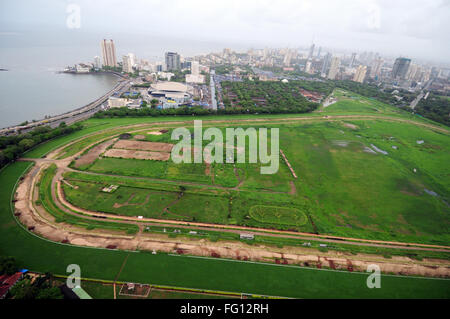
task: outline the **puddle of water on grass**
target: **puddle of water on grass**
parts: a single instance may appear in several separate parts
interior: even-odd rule
[[[432,196],[436,196],[435,197],[439,195],[435,192],[430,190],[429,190],[425,188],[424,191],[428,194]]]
[[[363,151],[369,153],[376,154],[376,152],[370,148],[366,146],[365,146]]]
[[[380,153],[386,155],[389,153],[387,152],[382,150],[376,147],[375,145],[371,144],[372,149],[375,150],[375,151]]]
[[[335,145],[342,147],[347,147],[349,145],[349,141],[332,141],[332,144]]]

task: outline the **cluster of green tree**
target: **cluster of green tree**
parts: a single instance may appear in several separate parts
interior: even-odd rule
[[[260,106],[271,109],[295,110],[297,112],[308,112],[317,108],[318,104],[310,102],[300,93],[299,88],[316,91],[320,90],[328,93],[332,91],[332,87],[327,87],[322,84],[317,85],[317,83],[304,81],[289,81],[287,84],[280,81],[246,81],[240,82],[233,82],[225,81],[221,83],[224,93],[224,104],[226,107],[237,106],[247,109],[248,108]]]
[[[32,284],[31,279],[26,277],[20,281],[16,283],[15,287],[12,287],[9,293],[14,299],[32,300],[33,299],[63,299],[63,296],[59,288],[53,286],[53,279],[51,273],[47,273],[43,276],[38,277]]]
[[[210,74],[203,71],[201,71],[201,74],[205,76],[205,85],[209,87],[210,83],[210,76],[211,78]]]
[[[15,286],[11,288],[9,295],[15,299],[62,299],[62,295],[59,288],[55,287],[52,287],[52,276],[49,272],[43,276],[39,277],[32,284],[25,274],[25,278],[18,282],[17,282]],[[19,271],[19,267],[17,261],[12,257],[0,256],[0,275],[11,275]]]
[[[358,94],[369,98],[373,98],[388,104],[399,105],[403,104],[398,101],[391,93],[385,92],[375,85],[365,84],[348,80],[335,80],[334,83],[336,87],[351,91]]]
[[[418,94],[404,89],[386,88],[382,90],[387,93],[394,94],[395,91],[395,95],[402,97],[402,100],[397,102],[396,104],[399,105],[401,105],[401,103],[405,105],[409,105],[417,96]]]
[[[170,81],[176,82],[180,82],[184,83],[186,79],[186,74],[190,74],[190,70],[186,70],[182,71],[175,70],[173,71],[169,71],[175,75],[171,77]]]
[[[313,78],[317,78],[320,76],[317,74],[313,74],[307,73],[303,71],[297,66],[295,66],[293,71],[284,71],[282,67],[277,67],[275,66],[271,67],[267,66],[263,66],[261,69],[265,71],[269,71],[279,76],[284,76],[292,78],[293,77],[300,77]]]
[[[450,127],[450,99],[445,97],[443,98],[434,94],[430,94],[426,100],[422,99],[418,104],[415,109],[416,113],[421,115],[434,121],[442,123]]]
[[[15,160],[28,150],[41,143],[59,136],[65,135],[81,129],[82,125],[79,123],[69,126],[67,126],[63,121],[58,127],[53,129],[48,126],[40,126],[28,133],[8,136],[0,136],[0,168]]]
[[[199,106],[192,107],[184,106],[178,108],[162,109],[147,108],[133,109],[129,109],[126,107],[118,108],[114,108],[104,111],[97,112],[93,117],[98,118],[146,117],[171,116],[196,116],[219,115],[248,114],[277,114],[300,113],[309,112],[317,108],[317,104],[309,102],[301,108],[283,107],[258,107],[252,106],[245,108],[241,107],[220,109],[216,110],[209,109],[205,109]]]
[[[103,66],[102,69],[104,71],[111,71],[121,73],[122,71],[122,67],[118,66],[118,67],[107,66]]]
[[[16,261],[13,257],[1,256],[0,257],[0,275],[5,275],[3,274],[10,275],[11,275],[17,272],[18,268],[19,268]]]
[[[133,84],[132,87],[135,88],[149,88],[151,84],[150,82],[144,82],[146,83],[137,84]]]
[[[218,65],[214,67],[215,71],[215,73],[219,75],[228,74],[233,71],[234,67],[233,65],[229,64],[225,64],[223,65]]]

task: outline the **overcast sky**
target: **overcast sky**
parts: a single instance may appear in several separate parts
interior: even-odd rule
[[[450,0],[227,0],[223,1],[215,0],[82,0],[78,1],[50,0],[0,0],[0,41],[4,43],[18,35],[28,32],[64,32],[66,38],[91,34],[114,39],[120,35],[131,34],[141,37],[143,42],[149,37],[164,37],[198,41],[210,41],[229,46],[236,43],[243,47],[290,47],[309,46],[313,40],[318,46],[359,51],[374,51],[395,56],[400,55],[421,59],[444,62],[450,62]],[[67,12],[69,4],[74,4],[80,8],[80,28],[69,29],[67,23],[69,16],[74,11]]]

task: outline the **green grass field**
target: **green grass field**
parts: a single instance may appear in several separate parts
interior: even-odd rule
[[[116,175],[118,180],[124,183],[134,177],[172,181],[184,186],[189,192],[194,186],[203,187],[208,193],[187,194],[176,200],[179,189],[167,193],[167,189],[155,187],[152,191],[126,187],[113,194],[100,193],[101,185],[89,183],[77,184],[77,190],[64,186],[68,200],[76,205],[87,209],[136,216],[140,212],[142,216],[170,219],[263,227],[271,227],[350,237],[441,244],[446,244],[450,241],[449,226],[450,179],[447,164],[450,160],[448,135],[408,123],[394,123],[378,120],[362,120],[264,125],[268,128],[275,127],[280,128],[280,145],[298,176],[295,180],[280,155],[279,170],[275,175],[261,175],[259,169],[262,164],[212,164],[210,175],[205,172],[205,164],[177,164],[170,162],[130,159],[106,158],[97,159],[87,170],[96,173]],[[256,205],[286,207],[297,210],[308,218],[307,222],[298,223],[295,218],[288,222],[251,216],[251,207]],[[218,194],[213,192],[215,186],[228,189]],[[155,192],[161,191],[163,195],[158,196]],[[158,135],[160,141],[167,140]],[[100,181],[105,177],[96,177]],[[423,140],[423,144],[416,143]]]
[[[272,176],[259,174],[259,164],[216,164],[211,167],[214,177],[205,175],[205,164],[181,165],[150,161],[104,158],[96,161],[84,171],[66,173],[65,178],[78,189],[62,184],[68,200],[80,207],[129,216],[143,215],[149,217],[287,229],[293,228],[302,231],[353,237],[441,244],[447,245],[450,241],[449,227],[450,221],[449,135],[407,123],[394,123],[383,120],[342,120],[333,122],[319,121],[264,125],[280,127],[280,145],[298,176],[295,180],[280,157],[280,172]],[[270,264],[247,263],[234,261],[88,248],[52,243],[27,231],[16,222],[11,211],[11,195],[17,180],[30,164],[17,161],[0,171],[1,190],[0,195],[0,254],[14,256],[22,266],[32,270],[64,275],[68,263],[80,264],[83,278],[114,279],[127,256],[127,261],[118,280],[194,288],[307,298],[450,298],[449,280],[382,276],[382,289],[367,289],[365,282],[368,274],[340,272]],[[53,149],[82,136],[121,125],[164,122],[165,118],[124,118],[126,119],[88,120],[84,129],[41,145],[27,153],[25,157],[41,157]],[[343,99],[325,109],[326,114],[352,113],[386,115],[427,124],[431,121],[418,119],[385,105],[339,91]],[[75,143],[59,154],[61,158],[74,154],[95,141],[129,130],[118,128]],[[43,184],[42,199],[55,215],[62,213],[51,203],[47,179]],[[112,184],[120,185],[116,192],[109,194],[101,192],[101,188]],[[299,115],[261,116],[275,120]],[[87,171],[118,175],[108,176],[89,175]],[[146,140],[165,141],[166,137],[151,136]],[[192,120],[192,117],[177,117],[169,120]],[[324,113],[307,114],[320,119]],[[226,119],[226,117],[206,117],[201,119]],[[256,211],[252,216],[252,207],[265,207]],[[245,119],[251,116],[237,116],[230,119]]]
[[[35,236],[18,225],[14,219],[10,207],[11,194],[20,175],[29,167],[29,163],[20,162],[10,165],[0,172],[3,190],[0,194],[0,254],[15,257],[22,266],[34,271],[51,272],[55,274],[66,275],[66,267],[70,264],[80,264],[82,277],[113,280],[118,273],[127,255],[128,259],[118,279],[122,281],[130,281],[193,288],[241,292],[304,298],[450,298],[450,286],[447,280],[411,278],[388,276],[382,276],[382,289],[368,289],[365,283],[368,275],[364,274],[309,269],[297,267],[279,266],[271,264],[261,264],[160,254],[156,255],[140,252],[131,252],[89,248],[53,243]]]

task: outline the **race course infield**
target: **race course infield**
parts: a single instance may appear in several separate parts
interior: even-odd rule
[[[269,263],[236,261],[218,258],[199,258],[194,256],[178,255],[140,251],[128,251],[78,246],[52,242],[29,231],[19,223],[15,216],[11,202],[15,188],[20,177],[32,164],[28,162],[16,162],[0,171],[0,179],[2,183],[2,191],[0,195],[0,217],[2,232],[0,236],[0,254],[13,256],[25,267],[35,271],[48,271],[60,275],[66,275],[65,270],[68,264],[80,264],[83,278],[94,278],[114,281],[123,263],[124,265],[118,280],[125,282],[133,282],[225,291],[296,298],[450,298],[450,282],[444,278],[429,278],[382,275],[382,289],[368,289],[366,283],[367,273],[337,271],[329,269],[317,269],[292,265],[280,265]],[[64,137],[66,144],[71,139]],[[49,150],[45,144],[41,148]],[[40,154],[37,149],[33,154]],[[71,185],[70,180],[66,186]]]

